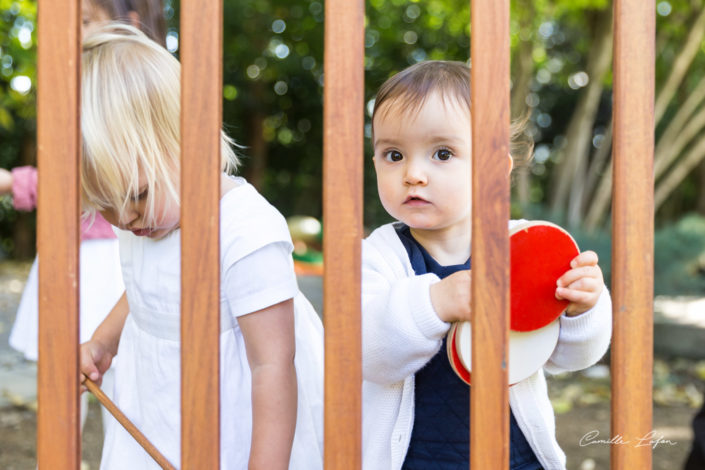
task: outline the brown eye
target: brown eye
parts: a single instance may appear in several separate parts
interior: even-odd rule
[[[390,162],[397,162],[402,160],[403,159],[403,155],[399,152],[395,150],[387,151],[384,155],[385,160],[386,160]]]
[[[440,149],[434,153],[433,158],[433,159],[443,161],[447,161],[451,159],[453,155],[451,151],[447,149]]]

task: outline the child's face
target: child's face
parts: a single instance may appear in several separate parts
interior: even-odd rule
[[[157,190],[152,196],[154,200],[154,222],[148,218],[148,209],[149,191],[147,181],[142,171],[140,171],[139,180],[139,194],[128,203],[126,208],[122,215],[118,209],[107,209],[100,212],[107,221],[118,228],[131,231],[138,236],[144,236],[154,239],[161,239],[179,227],[180,219],[180,207],[167,190]]]
[[[444,98],[436,92],[429,96],[418,111],[400,113],[394,102],[385,103],[376,115],[373,123],[374,131],[374,162],[377,178],[379,196],[384,207],[389,214],[417,231],[443,231],[452,234],[464,235],[470,228],[471,206],[471,125],[469,109],[451,97]]]

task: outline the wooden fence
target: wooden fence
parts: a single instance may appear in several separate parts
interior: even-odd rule
[[[38,243],[41,255],[37,449],[39,469],[79,469],[80,463],[78,360],[78,264],[79,226],[78,168],[80,144],[79,109],[81,1],[77,0],[38,0],[38,134],[39,190]],[[181,0],[182,116],[182,194],[182,273],[182,468],[217,469],[219,465],[219,424],[218,349],[219,317],[219,132],[221,121],[222,1]],[[325,9],[324,178],[324,239],[336,241],[325,245],[324,303],[325,321],[325,469],[360,469],[361,465],[361,405],[360,248],[362,229],[364,2],[360,0],[327,0]],[[613,247],[612,436],[620,435],[625,441],[647,435],[653,426],[651,405],[653,262],[653,131],[655,6],[653,0],[614,0],[614,166]],[[471,428],[484,430],[471,434],[471,467],[478,469],[508,468],[509,430],[506,359],[509,301],[507,220],[509,216],[509,182],[505,167],[509,132],[509,0],[473,0],[472,7],[473,193],[473,390],[471,401]],[[651,447],[613,446],[612,469],[651,469]]]

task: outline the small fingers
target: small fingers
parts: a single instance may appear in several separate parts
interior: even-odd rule
[[[587,303],[597,296],[596,295],[595,292],[568,288],[567,288],[560,287],[556,289],[556,297],[560,300],[566,300],[572,303]]]
[[[100,372],[94,363],[88,363],[82,362],[81,367],[82,377],[81,382],[85,381],[84,377],[90,378],[91,380],[95,382],[99,380],[101,376]]]
[[[88,387],[86,385],[87,376],[82,373],[79,373],[79,384],[80,394],[82,394],[85,392],[89,391]],[[94,382],[98,385],[100,384],[101,380],[100,378],[99,380],[95,381]]]
[[[594,251],[588,250],[583,252],[578,255],[571,261],[570,266],[574,268],[582,266],[596,266],[598,262],[598,256]]]
[[[580,277],[575,281],[566,286],[560,286],[572,290],[588,292],[596,293],[595,292],[600,292],[603,282],[593,277]]]
[[[557,287],[567,287],[580,279],[588,278],[602,281],[602,273],[598,266],[584,266],[572,269],[563,274],[557,281]]]
[[[101,375],[94,361],[92,355],[88,351],[81,347],[80,369],[81,375],[80,381],[82,384],[86,377],[90,378],[91,380],[95,382],[100,379]]]
[[[556,290],[555,297],[560,300],[565,300],[569,302],[569,304],[566,309],[566,313],[572,316],[573,315],[582,313],[587,311],[594,307],[598,300],[601,290],[595,291],[586,291],[559,287]]]

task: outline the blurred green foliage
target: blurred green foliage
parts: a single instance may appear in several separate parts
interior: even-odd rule
[[[223,118],[227,131],[244,147],[242,172],[286,216],[301,214],[321,217],[323,48],[324,0],[224,0],[223,81]],[[512,0],[511,5],[511,47],[514,55],[522,45],[530,44],[532,78],[526,96],[520,97],[532,111],[527,131],[536,142],[536,157],[531,166],[530,206],[519,208],[514,195],[512,216],[549,219],[561,224],[560,216],[543,210],[549,192],[558,149],[565,143],[565,127],[575,109],[582,88],[575,78],[585,70],[593,32],[599,13],[612,5],[606,0]],[[470,4],[465,0],[367,0],[366,5],[365,56],[365,171],[365,225],[370,228],[390,220],[378,201],[369,145],[370,126],[369,118],[376,89],[390,76],[409,65],[425,59],[467,60],[470,52]],[[6,168],[32,162],[35,127],[36,41],[36,0],[0,0],[0,165]],[[657,219],[658,227],[656,260],[657,292],[666,289],[705,290],[701,275],[686,259],[695,259],[700,237],[696,224],[691,217],[676,224],[672,223],[694,209],[698,180],[691,174]],[[664,81],[692,22],[690,17],[697,9],[692,0],[657,1],[657,83]],[[597,147],[609,121],[611,110],[611,76],[608,72],[594,125],[592,146]],[[671,116],[705,73],[705,45],[702,45],[682,90],[665,113]],[[609,264],[609,235],[604,231],[584,233],[579,229],[574,233],[582,247],[597,250],[607,271]],[[12,254],[12,228],[16,215],[5,198],[0,205],[0,251]],[[165,0],[165,13],[169,27],[168,48],[178,56],[179,1]],[[694,252],[675,252],[687,247],[668,244],[680,236]]]
[[[655,269],[654,290],[655,294],[667,294],[678,293],[682,295],[705,295],[705,217],[695,214],[691,214],[686,216],[673,225],[666,226],[656,232],[655,237]]]
[[[36,1],[22,0],[0,0],[0,168],[10,168],[22,163],[28,152],[32,153],[29,158],[34,158],[31,143],[34,139],[36,123],[36,95],[34,87],[36,83]],[[19,215],[13,210],[10,198],[0,196],[0,256],[14,251],[13,230]],[[28,216],[30,225],[34,226],[33,216]]]

